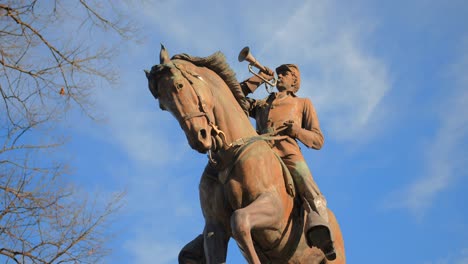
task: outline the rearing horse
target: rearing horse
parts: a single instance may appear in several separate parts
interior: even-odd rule
[[[201,205],[205,220],[203,236],[191,242],[190,254],[203,256],[199,262],[191,262],[186,258],[187,263],[225,263],[229,238],[234,237],[248,263],[328,263],[320,249],[308,247],[303,234],[305,213],[299,203],[288,190],[283,173],[287,173],[279,159],[264,139],[256,133],[249,120],[236,100],[236,84],[235,75],[226,63],[223,55],[218,52],[207,58],[191,57],[185,54],[174,56],[171,60],[163,45],[160,54],[160,64],[153,66],[151,72],[146,72],[150,90],[155,98],[159,100],[160,108],[169,112],[176,118],[184,132],[191,147],[201,153],[209,153],[211,159],[202,176],[199,187]],[[329,211],[330,226],[333,230],[337,259],[329,263],[345,263],[344,246],[340,230],[333,213]]]

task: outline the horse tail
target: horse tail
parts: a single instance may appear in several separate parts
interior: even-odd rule
[[[333,234],[334,243],[336,254],[336,259],[332,261],[328,261],[327,263],[334,264],[345,264],[346,262],[344,243],[344,242],[340,227],[334,214],[331,210],[328,210],[329,221],[329,225],[332,230]]]

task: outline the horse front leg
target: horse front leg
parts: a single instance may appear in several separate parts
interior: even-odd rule
[[[230,236],[230,232],[229,221],[231,213],[224,195],[224,187],[217,179],[217,175],[213,175],[217,173],[211,169],[209,164],[207,165],[201,179],[199,187],[200,200],[201,206],[205,220],[205,227],[203,233],[203,246],[206,263],[213,264],[220,264],[226,262],[227,249]]]
[[[222,225],[207,222],[203,234],[199,235],[185,246],[180,252],[178,258],[178,264],[196,264],[217,263],[215,264],[225,263],[227,255],[227,249],[229,238]]]
[[[181,264],[206,264],[206,261],[204,253],[204,242],[203,235],[199,235],[194,239],[182,248],[182,249],[179,254],[178,259],[178,263]]]
[[[227,253],[229,238],[229,236],[224,226],[219,224],[220,223],[215,223],[207,221],[205,227],[203,234],[204,246],[204,250],[206,261],[206,263],[211,264],[221,264],[226,262]]]
[[[251,233],[252,229],[259,229],[266,228],[279,230],[281,221],[281,216],[283,215],[281,203],[279,199],[270,193],[262,193],[256,200],[246,207],[236,210],[231,217],[231,225],[232,235],[243,251],[245,256],[250,264],[262,264],[255,250]]]

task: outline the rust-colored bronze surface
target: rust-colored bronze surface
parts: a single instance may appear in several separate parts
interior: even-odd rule
[[[337,258],[329,263],[345,263],[344,245],[339,226],[332,212],[326,208],[326,204],[314,182],[297,145],[296,138],[311,148],[321,149],[323,138],[311,100],[294,97],[294,93],[299,87],[298,75],[291,79],[290,86],[279,68],[278,91],[269,104],[269,99],[259,102],[244,97],[246,91],[254,91],[256,87],[239,84],[220,52],[204,59],[183,54],[170,58],[163,46],[160,55],[160,64],[154,66],[151,71],[146,73],[151,93],[158,100],[162,109],[172,113],[184,131],[190,146],[201,153],[208,153],[210,158],[201,177],[199,188],[201,206],[205,219],[205,226],[203,233],[185,246],[179,256],[179,263],[225,263],[229,237],[235,238],[248,263],[327,263],[324,253],[310,244],[310,240],[317,240],[315,236],[307,237],[311,212],[317,212],[323,222],[318,224],[331,229]],[[283,164],[288,167],[296,185],[296,195],[287,191],[287,185],[283,173],[290,174]],[[268,134],[259,135],[249,122],[247,112],[256,118],[258,129]],[[318,210],[318,204],[325,212]],[[281,110],[276,113],[275,108]]]

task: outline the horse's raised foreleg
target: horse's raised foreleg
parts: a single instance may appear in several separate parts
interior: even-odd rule
[[[283,214],[282,210],[281,201],[275,196],[270,193],[262,193],[256,200],[246,207],[236,210],[231,217],[231,227],[232,235],[243,251],[249,263],[254,264],[261,264],[260,260],[255,250],[251,233],[252,230],[266,228],[279,230],[281,218]]]

